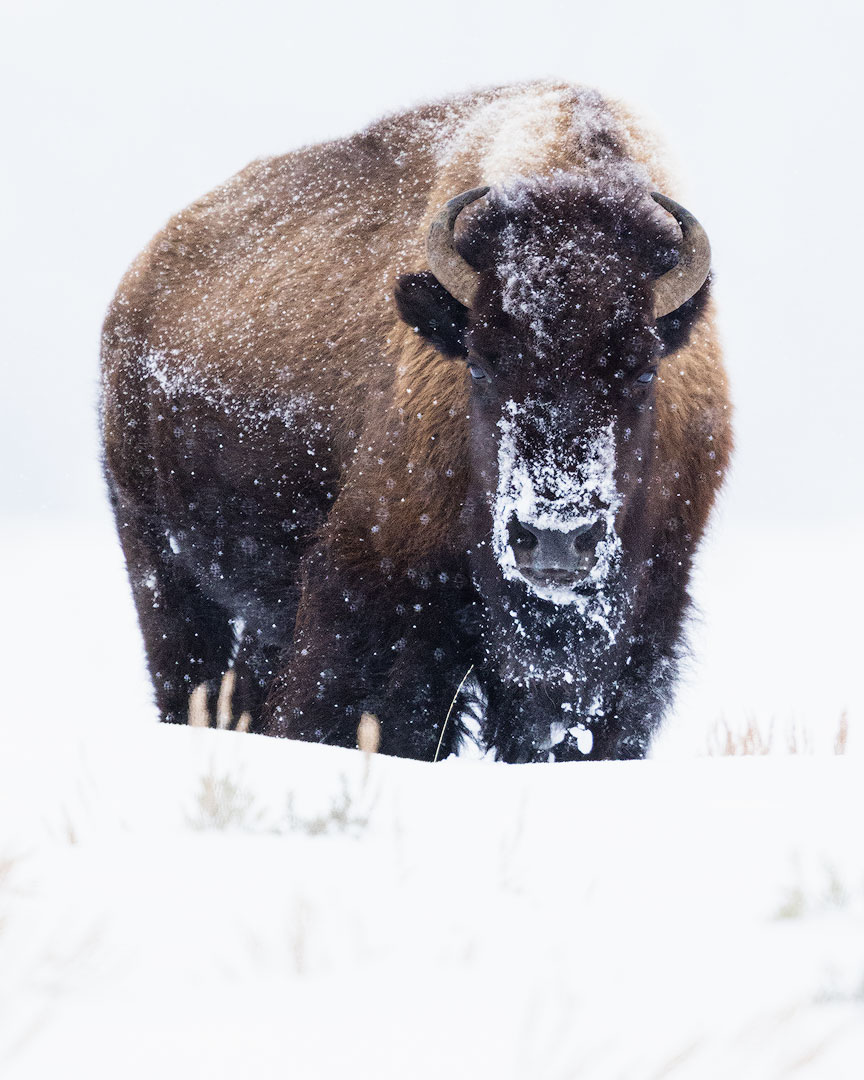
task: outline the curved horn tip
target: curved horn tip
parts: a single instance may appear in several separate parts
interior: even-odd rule
[[[445,205],[449,208],[454,208],[460,210],[471,203],[485,196],[491,190],[489,185],[484,185],[466,191],[450,199]]]
[[[654,191],[651,194],[651,198],[663,207],[671,212],[671,207],[673,206],[677,208],[678,204],[673,202],[674,201],[660,192]]]

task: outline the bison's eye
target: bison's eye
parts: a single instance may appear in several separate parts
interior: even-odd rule
[[[468,364],[468,370],[474,380],[483,380],[487,378],[487,375],[484,369],[475,364]]]
[[[636,381],[641,384],[646,385],[651,383],[655,377],[656,373],[656,369],[651,368],[643,372],[638,376]]]

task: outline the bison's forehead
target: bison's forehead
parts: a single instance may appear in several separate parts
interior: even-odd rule
[[[649,187],[627,176],[608,179],[562,177],[548,181],[522,181],[492,195],[486,211],[480,215],[465,242],[468,253],[486,272],[477,307],[472,345],[498,352],[504,339],[535,361],[578,363],[584,370],[614,362],[633,365],[644,362],[656,346],[651,313],[653,280],[675,263],[675,236],[650,197]]]

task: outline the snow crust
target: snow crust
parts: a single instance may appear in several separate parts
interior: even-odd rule
[[[316,404],[310,394],[281,395],[277,406],[246,394],[241,399],[220,383],[214,372],[207,372],[207,378],[201,376],[202,370],[206,372],[206,365],[193,357],[181,355],[178,350],[151,349],[143,358],[142,367],[145,373],[152,378],[168,402],[191,395],[202,399],[212,407],[228,411],[243,420],[245,429],[249,433],[275,419],[290,427],[297,414],[310,409]]]

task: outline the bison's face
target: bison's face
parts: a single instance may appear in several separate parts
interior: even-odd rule
[[[508,314],[513,280],[501,276],[480,296],[468,337],[467,373],[471,386],[471,481],[468,532],[473,542],[479,582],[485,593],[500,592],[489,574],[502,576],[510,600],[543,601],[581,617],[613,637],[639,566],[650,556],[644,517],[655,438],[655,378],[662,348],[645,305],[637,296],[624,319],[621,306],[592,321],[584,300],[576,300],[559,316],[556,333],[546,342],[530,326]]]
[[[655,383],[659,361],[685,339],[705,292],[666,312],[658,299],[658,286],[682,257],[675,223],[632,176],[605,177],[601,183],[585,179],[527,183],[490,197],[453,246],[456,270],[446,292],[437,278],[402,279],[399,296],[401,310],[444,354],[463,356],[471,389],[471,483],[468,502],[468,533],[476,554],[506,582],[511,597],[521,594],[578,612],[606,626],[635,569],[651,556],[645,511],[656,437]],[[461,289],[464,304],[452,298]]]
[[[643,524],[648,476],[654,441],[653,381],[656,368],[650,355],[635,368],[616,366],[606,374],[556,380],[538,377],[534,365],[528,364],[529,373],[510,369],[500,356],[472,348],[469,370],[471,382],[471,475],[469,535],[481,552],[491,552],[498,572],[518,589],[557,605],[570,605],[582,613],[601,612],[623,578],[629,564],[647,557]]]

